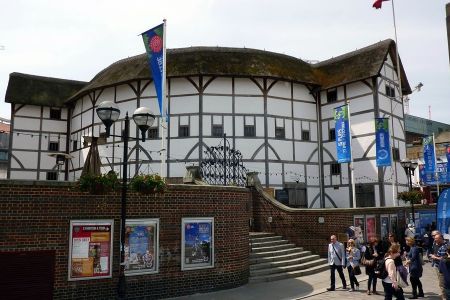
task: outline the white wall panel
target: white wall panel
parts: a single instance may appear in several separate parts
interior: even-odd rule
[[[293,135],[292,130],[292,120],[288,119],[286,119],[285,122],[285,135],[286,139],[292,139]]]
[[[17,179],[30,180],[34,180],[37,178],[37,174],[36,171],[21,171],[13,170],[15,171],[11,171],[11,179]]]
[[[285,81],[280,81],[276,83],[275,83],[269,91],[267,95],[272,96],[286,98],[291,99],[291,85],[289,82]]]
[[[306,86],[299,84],[294,84],[293,87],[293,98],[297,100],[300,100],[314,102],[315,104],[315,101],[310,92],[306,87]]]
[[[38,153],[39,152],[20,151],[16,150],[14,151],[14,155],[20,162],[24,168],[29,169],[37,169]],[[12,168],[21,168],[19,164],[17,163],[15,159],[11,159],[11,164]]]
[[[328,150],[323,152],[323,161],[326,162],[335,162],[337,159],[336,149],[336,145],[335,141],[330,141],[332,142],[327,142],[323,144],[324,151],[326,148],[326,150]],[[332,155],[330,158],[330,154]]]
[[[145,88],[142,93],[141,96],[144,97],[156,97],[156,92],[155,88],[154,83],[153,81],[149,82],[150,81],[141,81],[141,87],[145,86],[148,82],[149,83]],[[169,79],[170,83],[172,83],[172,79]],[[171,89],[171,86],[170,87]],[[168,92],[169,94],[169,91]]]
[[[256,117],[256,136],[263,136],[265,135],[264,128],[264,118],[262,117]]]
[[[261,89],[252,81],[250,79],[244,78],[235,78],[235,94],[256,95],[262,95]]]
[[[243,155],[243,159],[251,159],[257,149],[264,143],[264,139],[253,139],[249,140],[244,138],[236,138],[235,141],[235,145],[236,149],[240,151]],[[261,149],[261,151],[264,155],[264,149]]]
[[[353,138],[352,141],[352,150],[353,156],[355,159],[362,158],[364,154],[371,145],[375,140],[375,136],[366,136],[364,137]],[[367,155],[367,157],[374,157],[376,154],[376,148],[374,143]]]
[[[269,177],[269,183],[272,184],[276,184],[281,185],[282,183],[282,174],[281,176],[282,170],[282,164],[280,163],[269,163],[269,173],[272,173],[272,176]]]
[[[230,116],[225,116],[224,118],[224,122],[223,126],[224,132],[226,135],[230,137],[233,136],[233,124],[232,117]]]
[[[349,192],[348,187],[339,187],[338,191],[333,188],[325,188],[325,192],[333,201],[336,205],[338,207],[349,207],[350,200],[349,199]],[[325,206],[326,208],[330,208],[334,207],[332,203],[330,202],[328,197],[326,197],[325,200]]]
[[[23,116],[36,117],[40,117],[41,108],[40,106],[30,105],[25,105],[17,111],[15,115],[16,117]],[[18,106],[19,105],[16,105],[16,109]]]
[[[300,102],[294,102],[294,108],[293,106],[294,113],[294,117],[297,118],[309,119],[316,120],[317,118],[316,110],[316,106],[315,104],[311,104]]]
[[[267,120],[268,131],[267,136],[270,138],[274,138],[275,136],[275,119],[270,117],[268,117]]]
[[[87,94],[84,98],[83,96],[82,103],[82,110],[84,111],[88,108],[92,107],[92,103],[90,98]]]
[[[359,96],[363,94],[370,93],[372,93],[372,91],[370,87],[361,82],[356,82],[347,85],[347,98],[350,98]]]
[[[292,101],[269,98],[267,100],[267,110],[268,114],[273,115],[283,116],[290,117],[291,115],[291,102]]]
[[[225,94],[232,94],[232,79],[230,78],[225,78],[221,77],[219,78],[215,78],[206,88],[204,92],[204,93]]]
[[[116,93],[116,101],[120,101],[128,99],[136,98],[137,97],[135,92],[133,90],[129,85],[124,84],[122,85],[117,86]]]
[[[295,142],[295,155],[296,161],[298,161],[307,162],[309,157],[310,157],[317,148],[317,146],[315,143],[301,142]]]
[[[178,137],[178,133],[179,119],[178,117],[171,117],[169,125],[170,127],[170,136],[173,137]]]
[[[206,113],[231,113],[232,111],[232,97],[230,96],[220,96],[204,95],[203,98],[203,111]]]
[[[22,130],[39,130],[40,126],[40,119],[32,119],[24,117],[15,117],[14,120],[14,132]]]
[[[307,171],[307,184],[312,185],[319,185],[319,178],[318,180],[319,173],[318,166],[316,165],[306,165]]]
[[[210,136],[211,134],[211,129],[212,127],[211,116],[209,115],[205,116],[203,116],[203,135],[206,136]]]
[[[102,92],[98,98],[96,102],[96,105],[104,101],[110,101],[114,102],[115,96],[115,91],[113,87],[109,88],[105,88]],[[101,91],[97,91],[98,94]]]
[[[344,105],[345,104],[341,102],[339,103],[334,103],[324,106],[321,107],[322,113],[322,119],[334,119],[334,108]]]
[[[307,195],[308,203],[308,207],[315,208],[320,208],[320,200],[318,197],[319,194],[320,196],[320,189],[318,188],[307,188]],[[314,203],[313,205],[313,202],[315,200],[316,200]]]
[[[198,138],[188,138],[184,139],[177,139],[171,140],[170,151],[170,156],[179,159],[184,159],[190,150],[191,151],[192,147],[198,143]],[[196,148],[191,154],[188,158],[191,159],[197,159],[198,157],[198,153],[199,151],[197,146]]]
[[[371,111],[370,113],[367,113],[355,115],[351,115],[351,132],[353,136],[355,135],[359,135],[371,133],[374,133],[375,130],[374,125],[374,115]]]
[[[170,99],[171,103],[171,114],[175,114],[194,113],[198,113],[199,109],[199,97],[197,96],[184,96],[182,97],[173,97]]]
[[[18,134],[13,134],[13,138],[12,147],[14,151],[13,153],[15,154],[17,150],[15,149],[20,149],[37,150],[39,145],[39,136],[35,134],[32,138],[29,134],[25,135],[21,134],[17,135]]]
[[[270,140],[269,143],[277,153],[281,160],[287,160],[292,161],[293,159],[292,146],[292,142],[290,141],[276,140]]]
[[[353,113],[361,111],[365,111],[370,109],[372,110],[374,109],[373,96],[372,94],[364,96],[363,96],[356,98],[350,100],[350,109],[351,113]]]
[[[404,130],[402,125],[404,125],[399,119],[395,118],[393,118],[394,129],[394,133],[395,137],[397,137],[401,139],[405,139]]]
[[[174,78],[169,80],[171,84],[170,87],[170,94],[173,95],[194,94],[198,94],[198,91],[193,84],[186,79],[184,78]]]
[[[304,183],[305,181],[305,165],[301,164],[285,164],[284,166],[285,174],[286,172],[285,179],[286,181],[291,182],[299,181]]]
[[[63,133],[67,132],[67,123],[66,121],[48,120],[43,120],[42,123],[42,131],[56,132],[60,132]]]
[[[261,97],[242,97],[236,96],[235,99],[235,109],[236,113],[255,114],[263,114],[264,112],[264,105],[263,98]]]
[[[244,136],[244,117],[242,116],[236,116],[235,119],[235,135],[240,137]]]

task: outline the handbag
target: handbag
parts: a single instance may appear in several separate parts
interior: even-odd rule
[[[361,270],[360,266],[355,266],[354,268],[353,266],[353,271],[354,275],[360,275],[362,273]]]
[[[367,266],[373,266],[375,263],[375,259],[371,259],[371,260],[365,258],[365,256],[362,256],[362,257],[360,261],[362,265]]]
[[[408,272],[406,268],[403,265],[401,266],[396,267],[396,279],[397,283],[400,288],[404,288],[408,286],[407,279]]]

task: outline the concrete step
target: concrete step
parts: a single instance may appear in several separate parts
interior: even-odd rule
[[[256,265],[268,263],[281,261],[292,260],[311,255],[311,251],[297,251],[295,252],[283,255],[274,256],[266,257],[253,257],[253,259],[250,255],[250,265]]]
[[[250,271],[259,270],[263,269],[278,268],[291,265],[296,265],[320,259],[320,255],[312,255],[308,253],[310,255],[299,256],[301,257],[290,258],[282,260],[270,261],[266,262],[262,262],[255,264],[251,264],[250,267]],[[304,252],[308,252],[310,251],[306,251]]]
[[[291,244],[283,243],[285,244],[281,244],[269,246],[256,247],[252,247],[251,253],[255,254],[257,253],[261,253],[273,251],[284,250],[295,248],[295,244]]]
[[[290,272],[272,274],[270,275],[266,275],[251,277],[249,279],[249,283],[267,282],[285,279],[289,278],[293,278],[310,275],[329,270],[329,266],[325,264],[324,265],[320,265],[316,266],[306,269]]]
[[[256,243],[260,242],[273,241],[282,240],[282,237],[280,236],[266,236],[262,237],[250,237],[249,240],[250,243]]]
[[[289,241],[281,239],[276,239],[278,240],[273,240],[265,241],[267,240],[262,241],[250,242],[249,244],[252,249],[256,248],[273,246],[290,243],[289,242]]]
[[[315,259],[313,258],[305,262],[297,264],[291,264],[283,266],[279,266],[268,268],[257,270],[250,271],[250,277],[266,276],[274,274],[290,272],[294,272],[311,268],[322,265],[327,261],[316,257]]]
[[[250,254],[250,259],[262,258],[267,257],[277,257],[275,256],[285,255],[301,251],[303,251],[303,248],[299,247],[293,247],[291,248],[278,250],[262,252],[253,253],[252,251]]]

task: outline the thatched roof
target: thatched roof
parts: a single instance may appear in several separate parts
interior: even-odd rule
[[[316,78],[322,89],[338,86],[344,83],[348,83],[366,79],[378,75],[388,55],[392,58],[395,69],[396,67],[396,58],[395,41],[388,39],[383,41],[337,57],[312,65],[315,71]],[[411,89],[402,64],[400,59],[400,64],[402,84],[402,89],[404,94],[411,94]]]
[[[388,53],[396,64],[395,43],[389,39],[370,46],[315,64],[310,64],[297,58],[282,54],[259,50],[251,49],[215,47],[194,47],[167,50],[167,77],[175,77],[205,75],[216,76],[230,76],[278,78],[306,84],[324,89],[333,87],[370,78],[379,74]],[[117,61],[98,73],[89,83],[15,73],[11,73],[6,98],[7,102],[55,106],[62,106],[64,101],[69,102],[73,101],[95,89],[107,87],[140,79],[147,79],[151,78],[145,53]],[[410,94],[411,90],[405,73],[401,65],[403,93]]]
[[[87,82],[85,82],[38,76],[14,72],[10,74],[9,80],[5,97],[5,102],[19,104],[42,105],[56,107],[62,107],[67,99],[73,95],[87,84]]]

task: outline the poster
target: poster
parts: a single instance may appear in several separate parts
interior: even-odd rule
[[[367,239],[368,239],[373,236],[376,236],[376,219],[375,215],[367,215],[366,218],[366,233]]]
[[[377,167],[391,166],[391,157],[390,142],[388,118],[375,118],[376,140],[376,163]]]
[[[69,281],[90,279],[109,278],[112,276],[112,247],[113,225],[113,220],[72,220],[70,223],[69,260]]]
[[[193,219],[189,218],[183,218],[182,223],[182,252],[181,256],[182,262],[182,270],[206,268],[210,268],[214,267],[214,218],[197,218]]]
[[[363,236],[363,240],[366,241],[365,230],[365,221],[364,216],[354,216],[354,225],[355,227],[359,227],[361,228],[361,232]]]
[[[381,215],[380,218],[380,240],[384,240],[383,239],[388,237],[389,229],[390,228],[389,223],[389,215]]]
[[[397,214],[391,214],[390,217],[390,225],[389,232],[394,233],[397,237],[398,233],[398,225],[397,227],[398,218]]]
[[[348,105],[344,105],[334,109],[335,130],[336,142],[337,159],[338,163],[347,163],[351,161],[351,137],[349,119],[349,112]]]
[[[125,248],[125,273],[127,276],[132,275],[154,273],[158,272],[159,224],[159,219],[126,219]]]

